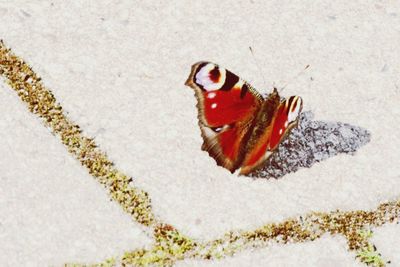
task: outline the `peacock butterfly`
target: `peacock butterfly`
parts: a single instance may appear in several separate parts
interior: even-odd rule
[[[272,154],[281,142],[297,124],[299,115],[302,109],[302,99],[298,96],[293,96],[282,100],[275,88],[265,99],[249,84],[228,70],[209,62],[198,62],[192,66],[191,72],[185,84],[194,89],[197,100],[198,116],[201,132],[204,142],[201,148],[206,151],[216,160],[217,164],[233,172],[240,168],[240,174],[246,175],[262,165]]]

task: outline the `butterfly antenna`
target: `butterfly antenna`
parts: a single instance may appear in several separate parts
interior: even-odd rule
[[[264,86],[266,86],[266,82],[262,71],[259,64],[258,63],[254,54],[253,50],[251,46],[249,46],[249,49],[253,57],[253,59],[261,76],[263,80]]]
[[[305,72],[310,66],[311,65],[306,65],[304,69],[302,70],[296,75],[287,82],[280,90],[281,93],[287,86],[301,75],[303,75]]]

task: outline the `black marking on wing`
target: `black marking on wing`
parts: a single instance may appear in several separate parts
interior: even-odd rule
[[[243,84],[242,89],[241,87],[241,91],[240,98],[242,99],[244,98],[249,89],[248,85],[247,84]]]
[[[297,99],[297,97],[295,96],[291,96],[290,98],[286,100],[287,102],[287,108],[285,107],[286,110],[285,111],[286,115],[288,116],[290,112],[293,112],[295,107],[296,107]]]
[[[227,91],[228,91],[232,89],[237,82],[239,81],[239,77],[231,72],[227,70],[226,71],[226,77],[224,85],[218,90]]]

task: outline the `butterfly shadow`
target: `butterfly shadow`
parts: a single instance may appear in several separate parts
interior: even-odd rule
[[[292,130],[288,137],[279,145],[278,149],[267,161],[264,166],[248,175],[253,178],[273,178],[278,179],[289,173],[294,172],[301,168],[308,168],[316,163],[334,156],[340,153],[353,154],[362,146],[370,141],[370,132],[360,127],[340,122],[334,122],[316,121],[312,120],[315,115],[310,111],[305,111],[300,116],[298,127]]]

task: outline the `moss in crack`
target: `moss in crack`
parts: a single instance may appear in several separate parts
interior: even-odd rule
[[[380,253],[378,253],[375,246],[371,244],[366,245],[368,246],[362,248],[357,251],[357,258],[359,258],[361,262],[366,263],[364,264],[370,265],[376,267],[381,267],[385,266],[385,262],[382,258]]]
[[[109,258],[104,261],[105,262],[94,264],[77,264],[79,263],[64,264],[64,267],[113,267],[117,266],[117,260],[114,258]]]
[[[155,244],[150,250],[145,250],[143,249],[132,252],[125,253],[122,259],[122,265],[126,265],[145,266],[149,265],[170,266],[176,261],[184,259],[187,253],[195,249],[197,245],[194,241],[189,238],[184,236],[172,226],[167,224],[161,224],[154,228]]]
[[[81,130],[78,125],[73,124],[65,115],[62,108],[57,102],[52,92],[43,85],[40,78],[23,60],[15,55],[0,40],[0,75],[4,77],[6,82],[16,91],[21,100],[27,104],[30,111],[43,119],[45,124],[51,128],[52,132],[59,136],[63,144],[67,147],[68,151],[72,154],[88,169],[90,174],[94,177],[109,190],[111,197],[121,205],[125,211],[129,213],[135,220],[142,224],[147,226],[152,225],[155,221],[151,207],[151,203],[147,193],[137,188],[133,187],[129,184],[132,178],[118,171],[104,153],[98,148],[93,139],[83,135]]]
[[[171,265],[177,260],[185,258],[213,260],[226,257],[247,249],[266,247],[270,243],[292,243],[312,241],[328,233],[332,235],[342,235],[347,239],[348,249],[355,252],[359,260],[367,265],[384,266],[384,261],[373,245],[369,243],[372,233],[371,228],[380,226],[386,223],[398,222],[400,218],[400,200],[381,204],[378,208],[372,211],[342,211],[338,210],[326,213],[314,212],[278,223],[271,223],[250,231],[230,231],[220,238],[206,242],[198,242],[185,238],[172,227],[165,225],[159,228],[156,246],[149,250],[139,250],[126,254],[124,264],[144,265],[148,264]],[[181,242],[172,242],[177,245],[176,250],[171,249],[171,240],[185,240]],[[179,237],[170,238],[175,235]],[[178,244],[186,244],[181,246]]]

